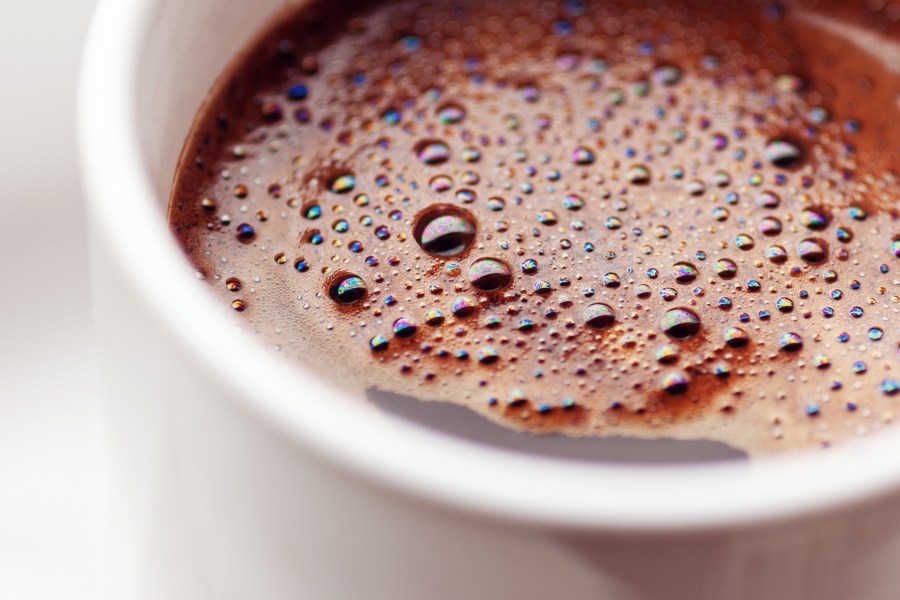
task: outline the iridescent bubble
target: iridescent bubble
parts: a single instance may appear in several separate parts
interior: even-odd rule
[[[451,305],[451,313],[458,318],[464,318],[474,314],[477,306],[473,299],[466,297],[460,297],[455,299]]]
[[[656,360],[663,364],[670,364],[677,361],[679,353],[677,348],[667,345],[656,350]]]
[[[235,292],[242,290],[242,283],[238,278],[233,277],[226,279],[225,283],[227,290]]]
[[[387,350],[389,346],[389,340],[385,337],[380,335],[376,335],[370,339],[369,344],[370,347],[373,352],[382,352]]]
[[[506,262],[496,258],[482,258],[473,262],[470,266],[468,272],[469,279],[473,286],[481,291],[492,292],[497,291],[506,287],[512,282],[512,270]]]
[[[505,206],[505,199],[498,197],[492,197],[488,199],[486,206],[490,210],[496,212],[502,211]]]
[[[823,262],[828,257],[828,246],[826,242],[820,238],[807,238],[798,243],[797,251],[800,258],[806,262],[815,264]]]
[[[433,326],[437,326],[443,323],[445,319],[444,314],[438,309],[431,309],[425,312],[424,322],[428,325]]]
[[[415,224],[413,228],[413,236],[421,248],[430,254],[442,257],[449,257],[456,256],[462,253],[473,243],[476,233],[475,218],[467,210],[451,205],[433,205],[416,217]]]
[[[534,292],[541,295],[550,293],[552,290],[552,286],[549,282],[541,280],[536,280],[533,285]]]
[[[472,204],[476,200],[477,196],[474,191],[467,189],[462,189],[457,191],[455,195],[455,199],[459,202],[463,204]]]
[[[685,393],[688,388],[689,381],[686,375],[680,372],[675,372],[664,375],[661,382],[662,389],[666,392],[672,395],[680,395]]]
[[[844,227],[840,227],[835,230],[835,235],[839,242],[845,243],[849,243],[853,238],[853,232],[849,229]]]
[[[900,239],[894,239],[891,243],[891,251],[896,257],[900,258]]]
[[[676,289],[669,287],[665,287],[660,290],[660,296],[665,302],[670,302],[678,298],[678,292]]]
[[[790,299],[786,297],[781,297],[776,300],[776,307],[780,312],[784,313],[788,313],[793,311],[794,307],[794,302]]]
[[[332,178],[329,184],[329,188],[333,193],[340,194],[348,193],[354,189],[356,181],[355,176],[349,173],[345,173]]]
[[[801,147],[794,142],[787,139],[774,139],[767,142],[764,152],[765,160],[769,163],[780,168],[790,169],[798,167],[802,163],[803,157],[803,153]]]
[[[303,215],[306,219],[313,220],[317,219],[321,216],[322,212],[321,206],[317,204],[314,203],[304,206],[303,211]]]
[[[582,146],[577,148],[573,151],[572,158],[573,162],[577,165],[589,165],[593,163],[595,159],[594,154],[590,149]]]
[[[301,273],[309,271],[309,263],[306,259],[302,257],[298,257],[294,262],[294,269]]]
[[[563,200],[562,204],[566,209],[574,211],[579,210],[584,207],[584,200],[579,196],[575,194],[568,194]]]
[[[643,299],[649,298],[652,294],[652,290],[649,285],[644,284],[640,284],[635,287],[635,293],[636,297]]]
[[[771,245],[765,251],[765,255],[767,259],[776,264],[780,264],[786,262],[789,257],[785,248],[779,245]]]
[[[665,334],[673,338],[681,340],[690,338],[698,333],[701,328],[701,324],[699,316],[691,310],[686,308],[673,308],[664,313],[661,322],[662,329]]]
[[[477,357],[478,362],[482,364],[491,364],[495,362],[499,359],[499,354],[497,350],[491,347],[484,347],[478,352]]]
[[[250,225],[246,223],[243,223],[237,226],[237,238],[242,242],[247,243],[253,240],[256,234],[254,228]]]
[[[650,171],[645,165],[633,165],[627,170],[626,177],[627,181],[636,185],[645,185],[651,182],[651,177]]]
[[[726,136],[720,133],[715,133],[710,136],[710,141],[713,149],[717,151],[721,151],[727,148],[728,144],[728,140]]]
[[[780,220],[774,217],[765,217],[760,220],[759,229],[762,234],[768,236],[774,236],[780,234],[782,231],[782,224]]]
[[[544,225],[552,225],[556,224],[557,220],[557,216],[555,212],[551,210],[543,210],[538,212],[537,218],[540,223]]]
[[[681,261],[674,263],[671,268],[673,277],[679,284],[686,284],[695,280],[699,273],[695,266],[690,263]]]
[[[446,125],[455,124],[462,122],[466,115],[465,109],[461,106],[455,103],[447,103],[438,109],[438,118],[441,123]]]
[[[445,175],[437,175],[430,180],[429,185],[431,190],[438,193],[447,191],[453,187],[453,180],[449,177]]]
[[[777,208],[780,204],[781,201],[780,196],[773,192],[769,191],[763,191],[758,195],[756,200],[758,205],[763,208],[772,209]]]
[[[716,260],[714,267],[716,274],[724,279],[730,279],[736,276],[738,268],[736,263],[732,260],[727,258]]]
[[[802,348],[803,344],[802,338],[796,333],[791,332],[789,333],[785,333],[780,336],[778,344],[780,349],[786,352],[797,352]]]
[[[517,90],[523,101],[530,103],[535,103],[540,99],[541,93],[539,88],[532,83],[527,83],[519,86]]]
[[[680,69],[674,66],[668,65],[662,65],[653,70],[652,76],[652,80],[656,83],[663,85],[669,86],[677,84],[680,81],[682,73]]]
[[[698,179],[692,179],[686,183],[685,189],[687,193],[693,196],[698,196],[704,193],[706,189],[706,186],[704,182]]]
[[[414,321],[409,318],[404,316],[395,320],[392,327],[395,336],[401,338],[405,338],[413,336],[417,330],[417,326]]]
[[[735,327],[732,327],[725,330],[724,335],[725,342],[729,347],[736,348],[744,348],[749,344],[750,338],[749,334],[743,329]]]
[[[352,274],[343,274],[335,278],[328,289],[329,295],[335,302],[344,305],[348,305],[353,304],[363,299],[367,292],[367,287],[365,281],[356,275]]]
[[[746,234],[738,234],[735,239],[735,245],[738,249],[743,250],[749,250],[753,248],[755,244],[754,239],[750,236]]]
[[[595,329],[605,329],[611,327],[615,321],[615,312],[613,308],[607,304],[603,303],[594,303],[587,306],[584,311],[584,321],[586,326]]]
[[[415,151],[417,156],[420,161],[427,165],[439,165],[445,163],[450,157],[450,149],[444,142],[437,140],[425,140],[418,143],[415,147]]]
[[[527,259],[522,262],[521,266],[521,270],[526,274],[533,274],[537,272],[538,268],[538,263],[533,259]]]
[[[829,221],[828,215],[820,209],[806,208],[800,211],[799,221],[808,228],[817,231],[827,228]]]

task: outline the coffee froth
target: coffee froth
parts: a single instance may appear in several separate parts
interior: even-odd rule
[[[215,295],[239,314],[238,323],[286,356],[358,385],[462,404],[498,422],[530,432],[716,439],[756,453],[827,443],[877,430],[892,419],[898,386],[898,335],[889,325],[900,305],[893,274],[900,252],[896,210],[899,128],[892,127],[899,89],[887,64],[856,42],[853,33],[887,26],[836,3],[815,8],[767,3],[627,2],[459,2],[318,3],[281,22],[227,75],[198,121],[179,170],[170,210],[172,229]],[[840,35],[828,23],[845,23]]]

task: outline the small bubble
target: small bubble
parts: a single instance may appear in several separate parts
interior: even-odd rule
[[[828,246],[826,242],[819,238],[806,238],[799,243],[797,249],[799,257],[804,261],[815,264],[823,262],[828,257]]]
[[[795,168],[801,164],[803,158],[803,154],[800,146],[792,141],[785,139],[774,139],[767,142],[764,152],[765,160],[771,164],[780,168],[789,169]]]
[[[584,311],[584,321],[587,326],[594,329],[605,329],[611,327],[615,321],[615,313],[612,307],[604,303],[595,303],[587,306]]]
[[[476,234],[475,219],[468,211],[451,205],[433,205],[418,215],[413,228],[413,236],[421,248],[430,254],[442,257],[449,257],[456,256],[462,253],[473,243]]]
[[[781,200],[780,196],[773,192],[769,191],[763,191],[756,198],[757,205],[763,208],[772,209],[777,208],[780,204]]]
[[[329,183],[329,188],[333,193],[340,194],[348,193],[354,189],[356,182],[355,176],[348,173],[335,176]]]
[[[336,302],[343,305],[348,305],[353,304],[363,299],[367,292],[366,282],[361,278],[352,274],[342,274],[334,279],[328,290],[330,297]]]
[[[671,268],[673,277],[679,284],[686,284],[695,280],[699,274],[695,266],[687,262],[678,262],[673,264]]]
[[[372,351],[377,352],[382,352],[387,350],[389,345],[389,340],[385,337],[380,335],[376,335],[370,339],[369,344]]]
[[[790,299],[786,297],[781,297],[776,300],[776,307],[780,312],[784,313],[788,313],[793,311],[794,307],[794,302]]]
[[[766,248],[765,255],[767,259],[776,264],[781,264],[787,261],[788,257],[786,249],[779,245],[773,245]]]
[[[780,234],[782,231],[782,224],[780,220],[774,217],[765,217],[760,220],[759,229],[762,234],[766,236],[774,236]]]
[[[714,269],[717,275],[724,279],[730,279],[736,276],[738,268],[736,263],[732,260],[727,258],[723,258],[716,261],[714,265]]]
[[[401,338],[405,338],[413,336],[417,330],[417,326],[414,321],[407,317],[400,317],[394,321],[392,328],[395,336]]]
[[[450,157],[450,152],[449,148],[444,142],[436,140],[425,140],[418,143],[415,148],[416,155],[421,162],[427,165],[440,165],[447,161]]]
[[[497,291],[506,287],[512,282],[512,271],[508,264],[501,260],[496,258],[481,258],[472,263],[469,268],[468,273],[469,279],[473,286],[482,291],[491,292]]]
[[[729,347],[736,348],[745,348],[749,343],[750,339],[749,334],[744,330],[736,327],[732,327],[725,330],[724,337],[726,343]]]
[[[738,249],[747,251],[752,249],[754,247],[755,243],[754,239],[750,236],[746,234],[738,234],[735,239],[735,245]]]
[[[237,278],[232,277],[225,280],[227,281],[225,283],[227,290],[235,292],[242,290],[242,285],[241,281]]]
[[[450,190],[453,186],[453,180],[449,177],[445,175],[437,175],[432,178],[429,183],[429,188],[433,191],[438,193]]]
[[[461,297],[456,299],[455,299],[451,305],[451,313],[458,318],[464,318],[474,314],[476,307],[476,303],[471,299],[467,297]]]
[[[669,336],[679,340],[687,339],[695,335],[700,331],[701,325],[700,320],[697,314],[691,310],[686,308],[674,308],[667,311],[663,316],[661,320],[661,325],[664,333]]]
[[[237,236],[240,241],[247,243],[254,239],[256,234],[254,228],[250,225],[246,223],[243,223],[237,226]]]
[[[799,220],[803,225],[812,230],[819,231],[825,229],[829,223],[829,218],[825,212],[817,209],[807,208],[800,211]]]
[[[645,185],[650,183],[651,177],[649,169],[643,165],[634,165],[627,170],[626,177],[627,181],[636,185]]]
[[[664,391],[672,395],[680,395],[685,393],[688,388],[688,377],[683,373],[677,372],[675,373],[669,373],[663,376],[661,384]]]
[[[438,118],[441,123],[446,125],[457,124],[463,121],[466,115],[465,109],[460,105],[453,103],[448,103],[439,108],[438,113]]]
[[[294,268],[299,272],[303,273],[309,271],[309,263],[305,258],[299,257],[294,262]]]
[[[791,332],[789,333],[785,333],[781,335],[778,342],[780,349],[786,352],[797,352],[802,348],[803,344],[802,338],[796,333]]]
[[[563,206],[568,210],[577,211],[584,207],[584,200],[579,196],[575,194],[568,194],[562,201]]]
[[[680,81],[682,73],[680,69],[674,66],[668,65],[662,65],[653,70],[652,77],[653,81],[656,83],[667,86],[671,86],[676,84]]]
[[[573,151],[572,158],[573,163],[577,165],[589,165],[593,163],[595,159],[594,153],[589,149],[583,146],[577,148]]]

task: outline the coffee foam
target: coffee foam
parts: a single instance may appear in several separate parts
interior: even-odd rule
[[[322,3],[280,23],[226,78],[199,119],[180,169],[170,209],[172,229],[215,295],[236,311],[238,323],[289,359],[301,361],[350,387],[378,389],[464,405],[501,424],[532,433],[718,440],[755,453],[825,444],[878,429],[893,419],[899,335],[888,325],[898,306],[892,269],[896,266],[896,133],[890,127],[898,89],[883,64],[845,39],[821,30],[804,8],[732,2],[713,8],[699,2],[623,3],[605,6],[529,2],[383,3],[364,8]]]

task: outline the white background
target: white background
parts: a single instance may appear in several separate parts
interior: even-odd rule
[[[85,225],[75,151],[75,91],[80,54],[95,0],[1,0],[0,5],[0,204],[0,453],[0,597],[12,600],[95,600],[102,597],[103,571],[99,502],[103,478],[100,409],[95,390],[90,327],[90,297]]]

